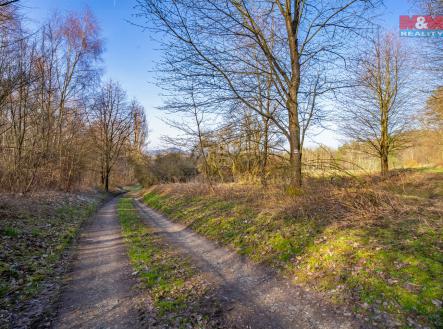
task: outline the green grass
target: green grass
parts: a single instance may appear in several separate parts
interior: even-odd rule
[[[314,219],[294,223],[290,218],[278,218],[269,212],[260,212],[251,208],[246,205],[214,198],[199,196],[178,198],[161,195],[151,192],[144,195],[144,203],[188,225],[194,230],[212,239],[234,246],[240,253],[250,256],[253,260],[268,263],[272,265],[279,265],[288,261],[303,250],[308,245],[313,242],[316,233],[321,230],[320,223]]]
[[[407,314],[425,318],[431,323],[438,324],[441,319],[441,311],[435,303],[442,299],[443,287],[441,280],[441,273],[443,273],[442,258],[436,247],[441,238],[430,233],[418,241],[413,240],[414,236],[408,228],[402,227],[391,227],[389,228],[355,229],[338,230],[333,228],[325,230],[323,241],[308,248],[295,268],[294,272],[300,282],[318,286],[319,290],[330,291],[339,286],[358,294],[361,302],[377,305],[379,309],[394,314],[401,312],[403,316],[402,321]],[[416,227],[414,231],[420,228]]]
[[[5,227],[3,230],[2,235],[10,237],[15,237],[19,236],[20,232],[19,230],[13,227]]]
[[[293,277],[294,281],[310,289],[326,293],[332,301],[339,303],[353,303],[356,311],[366,313],[369,306],[390,314],[407,329],[407,318],[439,329],[443,320],[441,305],[443,298],[443,257],[442,250],[443,232],[439,215],[429,211],[405,211],[400,218],[391,218],[398,213],[395,209],[389,214],[379,213],[377,220],[362,224],[358,221],[343,222],[330,220],[324,215],[294,215],[278,209],[271,210],[252,206],[240,198],[223,198],[213,194],[201,195],[184,195],[163,193],[155,189],[144,195],[144,203],[189,226],[196,232],[235,248],[241,254],[249,256],[252,260],[270,265]],[[407,193],[428,195],[410,186]]]
[[[426,167],[418,168],[415,170],[425,173],[443,173],[443,167],[435,166],[433,167]]]
[[[122,227],[123,235],[128,244],[130,261],[134,269],[137,273],[144,287],[149,291],[155,308],[159,317],[170,325],[179,325],[179,327],[195,323],[195,318],[189,316],[194,312],[198,312],[198,304],[206,301],[204,297],[207,292],[201,277],[189,260],[176,252],[169,246],[150,228],[141,221],[132,199],[123,197],[118,202],[118,214]]]

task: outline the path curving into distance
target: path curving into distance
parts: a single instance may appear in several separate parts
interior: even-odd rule
[[[67,276],[60,300],[58,314],[53,324],[53,329],[86,329],[90,328],[117,329],[142,328],[139,319],[139,312],[141,299],[134,288],[136,283],[131,274],[132,272],[116,211],[116,205],[118,198],[114,198],[100,209],[96,215],[91,219],[83,229],[75,252],[72,269]]]

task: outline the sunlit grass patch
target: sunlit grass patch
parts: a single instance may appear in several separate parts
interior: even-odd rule
[[[443,285],[440,277],[443,272],[443,267],[441,261],[432,259],[420,249],[410,248],[402,248],[400,244],[392,246],[392,239],[385,239],[389,234],[381,233],[380,230],[394,230],[390,228],[380,229],[376,228],[364,229],[340,229],[332,228],[324,232],[325,236],[324,240],[309,247],[294,268],[294,273],[299,283],[304,283],[316,290],[327,292],[333,291],[332,296],[339,299],[342,295],[338,288],[349,289],[354,293],[358,293],[360,302],[376,305],[378,309],[397,315],[403,323],[409,314],[414,314],[419,317],[424,317],[431,323],[437,324],[441,316],[438,302],[443,294]],[[428,248],[432,248],[434,241],[429,241]]]
[[[441,166],[435,166],[433,167],[425,167],[419,168],[416,170],[425,173],[443,173],[443,167]]]
[[[442,175],[419,173],[415,171],[397,175],[387,180],[369,178],[365,184],[357,188],[352,185],[339,189],[326,186],[295,196],[288,196],[271,188],[261,201],[261,193],[233,185],[217,187],[213,193],[206,192],[203,188],[175,185],[154,187],[145,194],[144,202],[175,220],[190,226],[195,231],[209,238],[230,246],[255,261],[273,266],[293,277],[295,282],[313,290],[326,294],[331,301],[355,304],[355,310],[370,315],[377,311],[389,314],[406,328],[411,326],[411,319],[426,326],[438,327],[443,321],[441,304],[443,300],[443,234],[442,209],[438,210],[442,200]]]

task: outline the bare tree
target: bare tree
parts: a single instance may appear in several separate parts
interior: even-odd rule
[[[241,102],[244,106],[270,120],[286,138],[289,145],[290,175],[292,185],[299,188],[302,183],[302,157],[303,141],[307,129],[319,119],[319,98],[332,91],[340,85],[337,69],[343,62],[345,45],[349,53],[349,43],[358,37],[358,30],[368,25],[368,12],[376,1],[362,0],[319,0],[307,2],[302,0],[288,1],[274,0],[270,1],[244,0],[200,0],[196,1],[180,0],[138,0],[138,6],[142,16],[155,18],[155,30],[164,32],[166,36],[163,40],[165,47],[165,64],[162,69],[169,77],[163,81],[167,88],[180,87],[181,82],[190,77],[198,81],[198,92],[206,95],[208,104],[218,110],[231,108],[225,104],[233,101]],[[278,106],[272,114],[263,111],[257,100],[257,70],[272,83],[272,95],[262,95],[262,99],[271,98]],[[257,65],[257,59],[262,63]]]
[[[207,110],[207,106],[205,106],[205,102],[195,90],[194,81],[189,80],[186,88],[181,88],[180,93],[169,99],[161,109],[165,111],[174,118],[165,120],[166,123],[180,132],[180,136],[176,136],[172,138],[165,136],[162,138],[170,145],[191,151],[194,156],[197,160],[202,160],[204,178],[212,187],[212,183],[206,149],[210,142],[211,133],[215,126],[214,123],[215,119]],[[207,121],[212,119],[212,125],[207,124]],[[181,119],[176,119],[178,114]]]
[[[129,107],[132,117],[132,135],[131,142],[133,150],[136,154],[143,154],[143,149],[146,143],[148,136],[148,125],[144,107],[140,104],[137,100],[133,99],[130,104]]]
[[[41,117],[42,135],[41,139],[46,153],[53,154],[54,162],[60,180],[66,177],[65,172],[66,162],[70,157],[70,142],[73,138],[65,139],[64,132],[69,121],[69,117],[76,114],[72,113],[83,108],[78,103],[92,85],[98,72],[96,64],[100,58],[102,47],[99,31],[94,17],[90,11],[86,10],[80,14],[70,13],[65,16],[54,15],[49,23],[43,27],[40,43],[41,55],[37,63],[38,95],[43,112]]]
[[[380,173],[384,175],[389,171],[389,156],[395,151],[405,147],[405,131],[407,127],[411,127],[411,112],[413,108],[410,95],[410,79],[407,75],[412,73],[408,69],[406,52],[402,47],[399,41],[391,34],[387,34],[382,37],[378,36],[371,42],[369,48],[355,63],[351,79],[353,85],[344,96],[341,103],[344,109],[340,108],[341,130],[343,134],[353,140],[366,144],[369,152],[380,159]]]
[[[18,2],[20,0],[7,0],[3,1],[0,1],[0,7],[5,7]]]
[[[101,181],[106,191],[109,190],[110,177],[113,166],[119,158],[123,151],[124,147],[128,144],[133,128],[132,113],[127,104],[126,94],[118,83],[111,81],[107,81],[102,87],[95,100],[92,110],[92,130],[94,134],[96,146],[100,159]]]

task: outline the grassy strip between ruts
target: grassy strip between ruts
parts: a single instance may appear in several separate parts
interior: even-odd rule
[[[62,256],[78,232],[81,225],[95,210],[100,200],[104,199],[105,195],[80,195],[48,192],[30,197],[22,197],[2,196],[0,204],[0,318],[0,327],[16,326],[18,321],[26,326],[31,322],[38,321],[41,315],[38,310],[47,307],[45,299],[40,300],[41,293],[49,293],[56,290],[58,286],[56,282],[66,265]],[[26,304],[32,300],[32,304]]]
[[[161,327],[176,328],[213,328],[220,327],[216,314],[219,314],[219,307],[207,283],[188,259],[179,254],[171,247],[150,227],[143,223],[138,212],[133,203],[133,199],[124,196],[118,202],[118,214],[122,227],[123,234],[128,246],[128,251],[131,263],[137,274],[144,288],[148,289],[156,314],[153,316],[147,313],[149,328]]]
[[[404,185],[393,182],[392,186],[374,186],[361,192],[356,191],[336,192],[336,196],[321,190],[313,200],[308,196],[301,195],[290,201],[288,206],[272,207],[272,191],[265,196],[265,207],[256,202],[252,187],[225,186],[226,191],[211,193],[192,190],[192,186],[157,186],[144,195],[144,203],[189,226],[197,232],[235,248],[239,253],[248,255],[253,260],[269,264],[282,270],[297,282],[307,288],[322,292],[333,301],[352,303],[357,311],[363,313],[372,324],[381,327],[419,328],[425,325],[441,329],[443,320],[441,304],[443,296],[442,221],[438,203],[430,202],[426,194],[434,190],[433,201],[441,198],[443,175],[430,177],[424,176],[411,183],[407,179]],[[421,183],[429,177],[428,185]]]

